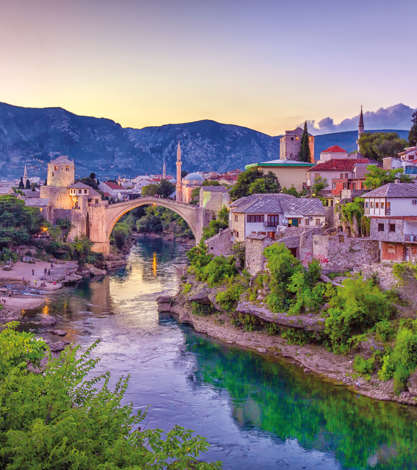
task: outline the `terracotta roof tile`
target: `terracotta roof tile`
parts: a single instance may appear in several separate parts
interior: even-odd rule
[[[358,164],[365,164],[371,162],[367,159],[331,159],[331,160],[321,163],[316,164],[316,165],[308,170],[309,171],[353,171],[354,167]]]

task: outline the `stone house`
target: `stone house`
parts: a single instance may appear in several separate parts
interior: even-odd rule
[[[347,180],[355,179],[355,170],[362,167],[364,170],[371,163],[368,159],[362,158],[346,158],[342,159],[332,159],[318,164],[309,169],[308,172],[307,185],[310,187],[314,185],[315,180],[320,177],[328,183],[324,190],[330,192],[332,189],[333,181],[338,179]]]
[[[348,152],[344,149],[337,145],[334,145],[324,150],[320,153],[320,158],[318,163],[323,163],[330,160],[337,159],[347,159],[348,157]]]
[[[248,236],[255,234],[264,235],[271,239],[275,239],[279,236],[279,232],[286,227],[324,227],[326,222],[326,215],[325,210],[320,200],[316,198],[297,198],[293,196],[281,193],[275,193],[273,194],[256,194],[238,199],[230,205],[229,220],[229,225],[233,234],[234,240],[241,242],[246,240]]]
[[[363,195],[365,210],[365,215],[371,218],[370,231],[370,238],[379,241],[381,261],[392,261],[396,262],[407,261],[417,261],[417,184],[411,183],[401,183],[397,182],[384,185]]]
[[[270,172],[276,176],[282,188],[289,188],[294,187],[297,191],[301,191],[306,186],[308,170],[314,166],[314,163],[303,162],[292,160],[285,160],[281,159],[251,164],[245,166],[245,169],[256,167],[261,173],[266,174]]]

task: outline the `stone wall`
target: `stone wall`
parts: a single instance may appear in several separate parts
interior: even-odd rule
[[[319,261],[324,271],[330,272],[344,271],[359,268],[365,264],[377,263],[379,260],[379,245],[377,241],[363,238],[350,238],[343,234],[335,235],[321,235],[315,234],[312,238],[313,257]]]
[[[205,243],[208,249],[208,253],[212,254],[215,256],[227,256],[232,254],[233,241],[232,240],[232,231],[227,228],[210,238],[205,241]]]
[[[258,235],[254,235],[247,238],[245,242],[245,267],[248,272],[253,276],[265,269],[265,258],[263,254],[264,248],[274,242],[266,236]]]

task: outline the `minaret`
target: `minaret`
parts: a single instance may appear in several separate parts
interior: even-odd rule
[[[360,147],[359,142],[361,136],[364,132],[364,122],[362,106],[361,104],[361,110],[359,119],[358,130],[357,148],[358,152],[360,151]]]
[[[27,167],[25,164],[24,169],[23,182],[25,189],[26,187],[26,183],[28,179],[27,172]]]
[[[162,180],[163,178],[165,181],[166,177],[166,162],[164,158],[163,163],[162,176]]]
[[[182,179],[181,174],[182,170],[181,151],[180,141],[179,143],[178,141],[177,150],[177,158],[176,165],[177,169],[176,182],[176,201],[181,202],[182,202]]]

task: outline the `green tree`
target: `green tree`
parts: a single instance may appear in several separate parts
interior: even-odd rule
[[[412,125],[408,136],[409,146],[416,146],[417,144],[417,109],[412,115]]]
[[[98,190],[99,181],[98,180],[95,173],[92,172],[88,177],[81,178],[79,181],[91,187],[96,190]]]
[[[306,162],[310,162],[311,160],[311,154],[309,144],[309,136],[307,128],[307,122],[305,121],[303,133],[301,139],[301,144],[299,153],[298,158],[301,161]]]
[[[319,175],[314,179],[314,182],[311,188],[311,192],[313,196],[319,195],[322,190],[326,188],[328,184],[327,179],[323,178]]]
[[[209,447],[207,441],[194,433],[177,426],[165,433],[157,429],[145,429],[143,422],[146,414],[142,411],[134,412],[132,404],[123,404],[129,380],[123,377],[116,382],[114,388],[110,388],[110,374],[93,375],[98,361],[91,356],[95,344],[82,354],[79,347],[66,349],[58,358],[49,357],[42,373],[31,372],[39,365],[47,347],[44,341],[37,339],[33,334],[15,331],[16,324],[10,325],[0,333],[0,350],[8,353],[0,355],[0,403],[1,415],[0,438],[0,467],[6,469],[80,470],[105,469],[109,470],[142,468],[167,469],[211,469],[220,468],[220,464],[201,463],[196,458]]]
[[[337,206],[340,211],[341,221],[348,226],[353,236],[369,236],[370,222],[369,218],[364,215],[364,199],[357,197],[352,202],[348,202]]]
[[[265,175],[260,172],[256,167],[251,167],[239,174],[236,184],[231,188],[230,193],[231,198],[233,201],[242,197],[257,193],[278,193],[280,190],[280,185],[275,175],[271,172],[269,172]]]
[[[217,215],[216,219],[210,221],[207,227],[203,228],[203,235],[202,240],[206,240],[206,239],[210,238],[229,226],[229,213],[228,209],[224,206]]]
[[[175,185],[163,178],[158,186],[157,194],[164,198],[168,198],[174,191],[175,189]]]
[[[156,184],[151,184],[149,185],[143,186],[141,191],[142,195],[143,196],[155,196],[157,193],[158,189],[158,185]]]
[[[25,189],[30,190],[31,188],[30,180],[28,179],[26,180]]]
[[[393,132],[378,132],[374,133],[366,133],[362,134],[359,140],[360,152],[364,157],[379,161],[386,157],[396,156],[398,152],[402,151],[407,145],[407,141],[399,137],[397,133]]]
[[[21,177],[18,185],[18,189],[24,189],[24,186],[23,177]]]
[[[385,184],[394,182],[397,178],[402,182],[412,182],[409,176],[404,174],[402,168],[399,168],[390,170],[386,170],[382,168],[375,165],[369,165],[367,168],[367,172],[365,175],[365,185],[367,189],[375,189]]]
[[[119,221],[115,226],[113,229],[112,234],[112,239],[119,250],[123,249],[128,239],[131,234],[131,227],[128,223],[123,221]]]

